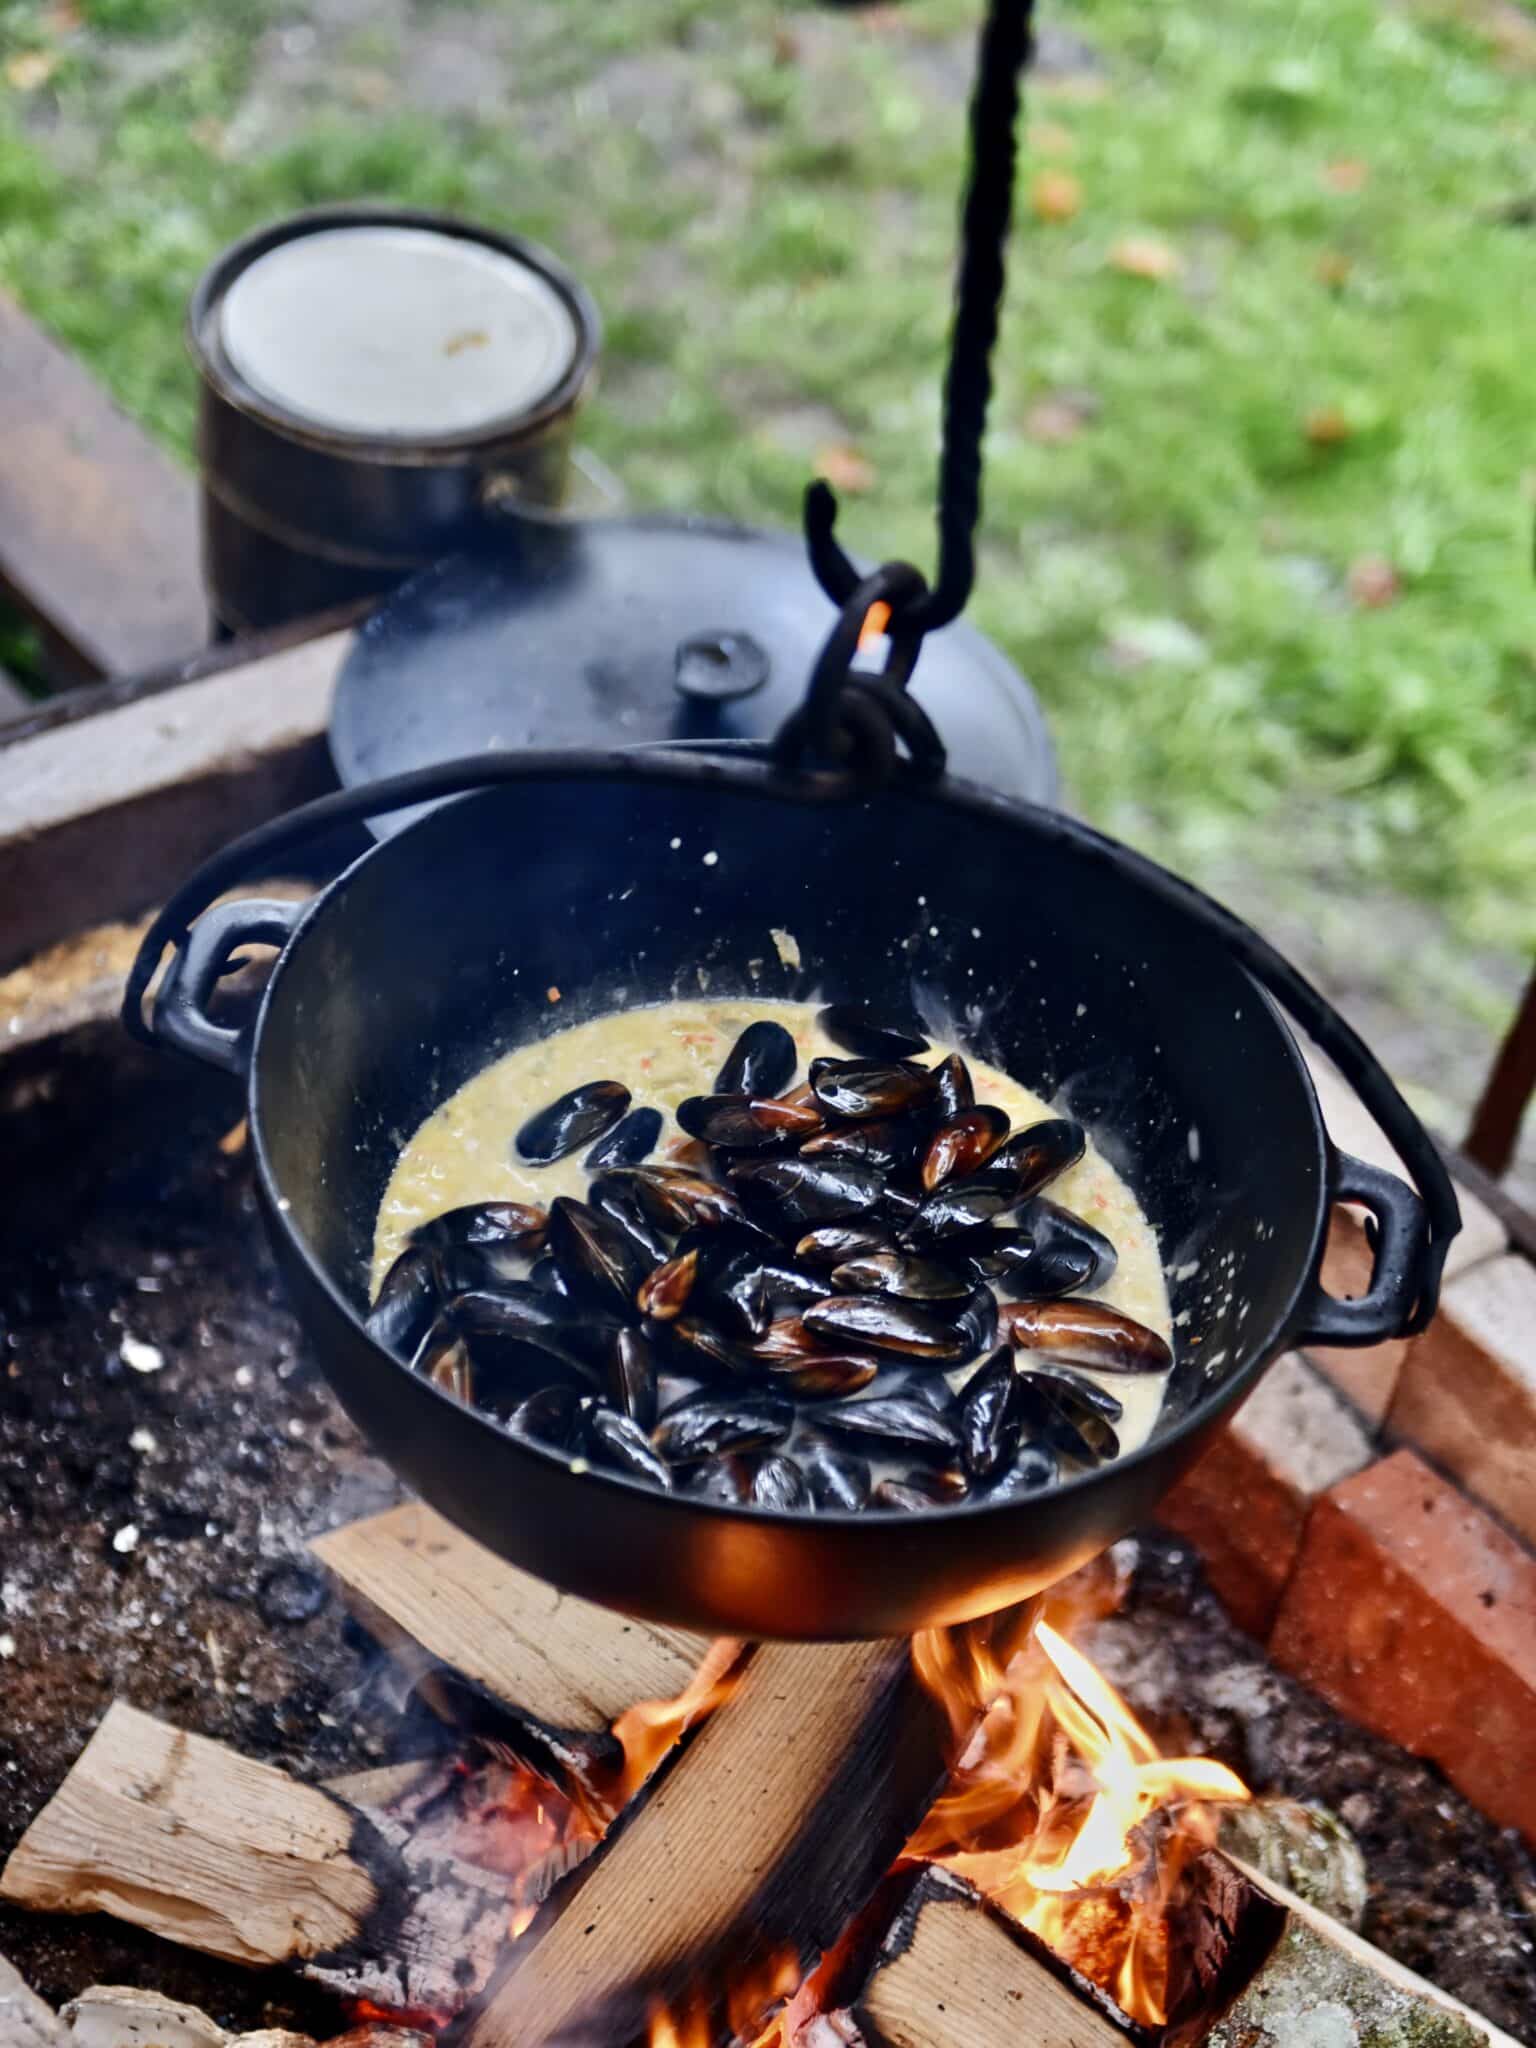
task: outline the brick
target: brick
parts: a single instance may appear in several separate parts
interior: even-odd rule
[[[1294,1353],[1276,1361],[1211,1449],[1163,1502],[1157,1518],[1192,1543],[1202,1556],[1212,1586],[1238,1625],[1261,1640],[1267,1635],[1298,1550],[1313,1499],[1370,1461],[1372,1449],[1368,1434],[1326,1381]]]
[[[1387,1420],[1390,1432],[1422,1449],[1528,1540],[1536,1544],[1536,1265],[1512,1253],[1475,1268],[1447,1287],[1439,1316],[1410,1349]]]
[[[1314,1347],[1306,1354],[1371,1422],[1381,1422],[1388,1413],[1410,1348],[1409,1340],[1392,1339],[1380,1344],[1361,1348]],[[1315,1053],[1307,1059],[1329,1133],[1338,1148],[1407,1178],[1401,1159],[1349,1086]],[[1368,1285],[1373,1260],[1364,1229],[1364,1212],[1351,1206],[1334,1210],[1322,1272],[1325,1284],[1337,1297],[1359,1297]],[[1463,1228],[1448,1250],[1446,1281],[1503,1252],[1508,1238],[1496,1214],[1469,1189],[1457,1187]]]
[[[1496,1822],[1518,1828],[1536,1843],[1536,1558],[1413,1453],[1402,1450],[1339,1484],[1315,1504],[1269,1643],[1273,1661],[1309,1684],[1336,1708],[1369,1729],[1438,1764],[1457,1787]]]

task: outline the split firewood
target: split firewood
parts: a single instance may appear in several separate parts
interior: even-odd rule
[[[234,2037],[228,2044],[228,2048],[320,2048],[312,2037],[281,2028],[263,2030]]]
[[[109,1712],[54,1798],[28,1829],[0,1875],[0,1897],[30,1908],[70,1913],[103,1911],[187,1946],[251,1966],[289,1964],[338,1991],[387,2007],[455,2012],[485,1980],[507,1935],[507,1884],[444,1856],[418,1854],[400,1831],[331,1795],[118,1703]]]
[[[573,1598],[501,1561],[418,1502],[331,1531],[311,1547],[335,1575],[354,1614],[387,1649],[415,1645],[446,1671],[482,1691],[516,1717],[530,1717],[552,1730],[600,1732],[638,1702],[681,1694],[709,1647],[706,1639],[627,1617]],[[452,1700],[427,1698],[457,1719],[464,1697],[463,1686]]]
[[[63,2023],[48,2004],[33,1992],[10,1963],[0,1955],[0,2041],[7,2048],[67,2048],[67,2039]]]
[[[883,1941],[863,1990],[848,2001],[859,2035],[876,2048],[1014,2048],[1025,2041],[1033,2048],[1126,2048],[1134,2034],[1094,2001],[1092,1990],[1056,1964],[1014,1924],[993,1911],[968,1883],[931,1869],[918,1877]]]
[[[702,1998],[698,2037],[750,2031],[752,2001],[784,1995],[870,1896],[944,1780],[947,1743],[941,1718],[913,1672],[907,1643],[769,1644],[755,1650],[732,1698],[715,1713],[655,1791],[636,1805],[515,1950],[485,2006],[466,2023],[463,2048],[527,2048],[579,2038],[619,2043],[641,2034],[654,2010],[689,2011]],[[737,2000],[728,2022],[720,2006],[732,1990]]]
[[[228,2048],[229,2036],[225,2030],[200,2010],[152,1991],[120,1986],[93,1986],[64,2007],[60,2016],[68,2029],[69,2048]]]

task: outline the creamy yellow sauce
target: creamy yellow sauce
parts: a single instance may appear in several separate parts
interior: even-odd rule
[[[558,1195],[584,1196],[590,1175],[583,1162],[588,1144],[549,1166],[529,1166],[516,1157],[512,1140],[525,1119],[572,1088],[601,1079],[621,1081],[632,1093],[634,1107],[656,1106],[669,1117],[653,1159],[665,1163],[669,1145],[684,1139],[670,1115],[687,1096],[709,1092],[724,1057],[745,1026],[762,1017],[778,1021],[793,1035],[800,1054],[799,1079],[811,1058],[848,1055],[818,1027],[814,1006],[757,1000],[699,1001],[640,1007],[590,1020],[513,1051],[474,1077],[426,1119],[402,1151],[381,1202],[376,1228],[372,1282],[375,1289],[413,1228],[455,1206],[494,1199],[531,1201],[545,1206]],[[1089,1138],[1084,1158],[1049,1187],[1050,1196],[1109,1237],[1120,1255],[1114,1276],[1091,1297],[1124,1312],[1172,1342],[1171,1312],[1157,1238],[1131,1191]],[[1166,1384],[1160,1376],[1092,1375],[1124,1405],[1124,1417],[1115,1425],[1123,1451],[1134,1450],[1150,1435]],[[992,1103],[1006,1111],[1016,1131],[1058,1112],[1020,1082],[966,1053],[978,1103]],[[975,1368],[973,1362],[948,1375],[958,1388]],[[955,1048],[935,1044],[926,1061],[935,1061]]]

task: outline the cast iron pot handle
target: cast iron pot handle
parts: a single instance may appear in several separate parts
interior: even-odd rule
[[[1399,1335],[1408,1323],[1421,1289],[1427,1233],[1426,1209],[1419,1196],[1395,1175],[1343,1151],[1335,1153],[1334,1202],[1358,1203],[1369,1210],[1377,1226],[1372,1273],[1364,1295],[1342,1300],[1327,1293],[1320,1278],[1314,1279],[1312,1298],[1302,1312],[1302,1325],[1293,1342],[1300,1345],[1366,1345]]]
[[[246,1074],[250,1042],[246,1032],[213,1024],[205,1009],[219,978],[228,970],[231,956],[244,946],[258,943],[283,947],[308,904],[256,898],[205,909],[172,954],[153,1005],[153,1028],[158,1037],[184,1054],[239,1076]]]

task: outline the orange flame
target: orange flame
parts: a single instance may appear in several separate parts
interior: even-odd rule
[[[794,1955],[786,1950],[769,1962],[734,1973],[722,1992],[701,1982],[691,1986],[683,1995],[655,2005],[649,2021],[648,2048],[715,2048],[723,2022],[731,2048],[788,2048],[788,2014],[803,1977]]]
[[[869,607],[862,625],[857,643],[859,653],[867,652],[886,632],[891,616],[891,606],[883,600],[876,600]]]
[[[715,1639],[683,1692],[672,1700],[643,1702],[621,1715],[611,1729],[623,1749],[624,1763],[611,1784],[602,1785],[602,1796],[611,1822],[651,1775],[659,1763],[693,1725],[715,1710],[734,1690],[743,1645],[738,1639]]]
[[[946,1791],[909,1844],[907,1856],[935,1862],[963,1876],[1082,1973],[1108,1990],[1132,2019],[1159,2025],[1167,2015],[1166,1909],[1180,1872],[1215,1837],[1212,1803],[1246,1801],[1249,1792],[1230,1769],[1205,1757],[1165,1758],[1115,1689],[1054,1625],[1041,1620],[1031,1642],[1000,1663],[996,1646],[983,1631],[931,1631],[914,1640],[914,1667],[947,1711],[957,1737],[975,1729]]]

